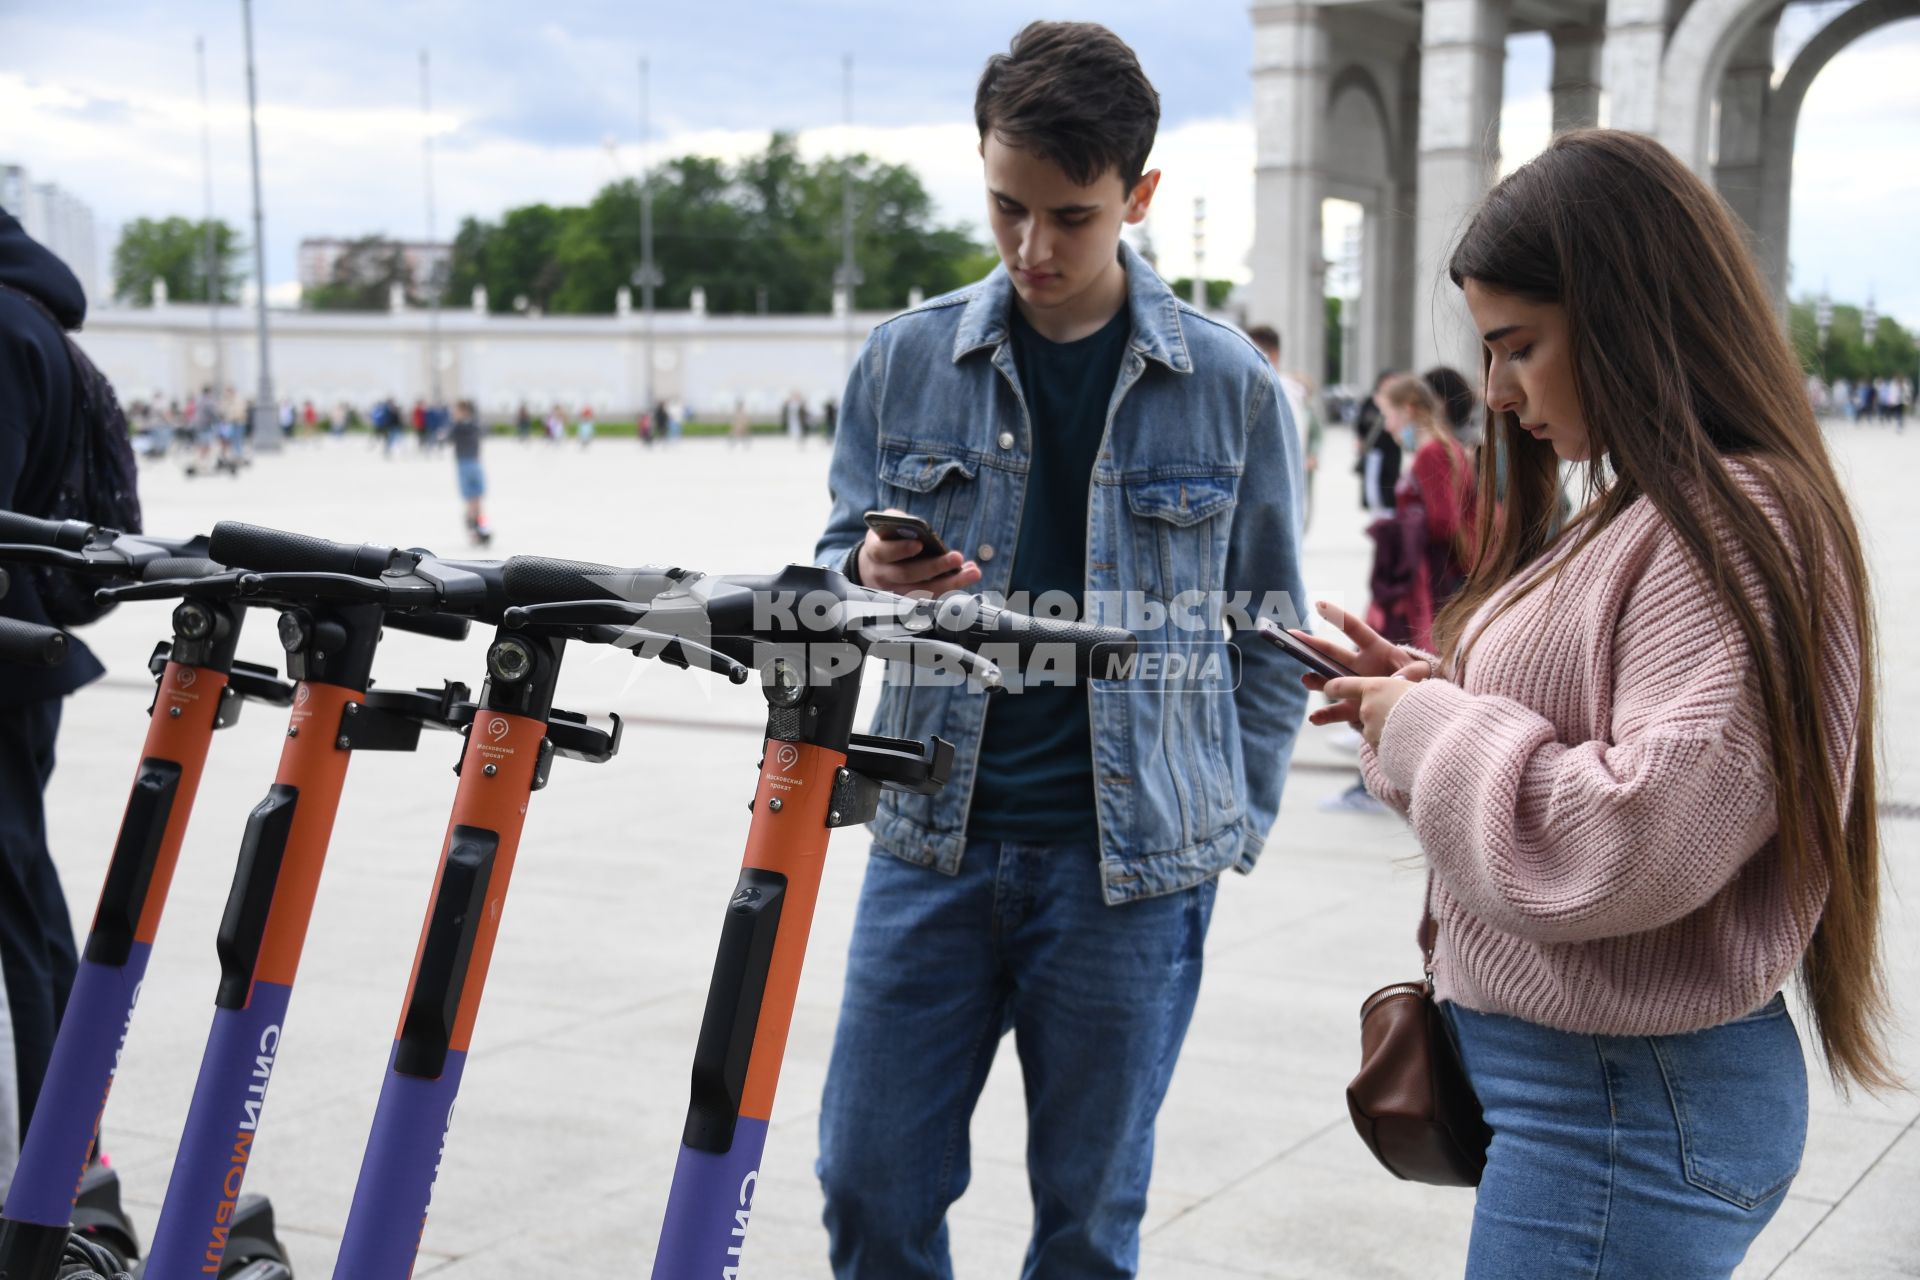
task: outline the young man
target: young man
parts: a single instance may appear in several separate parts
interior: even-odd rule
[[[950,1275],[944,1214],[968,1184],[968,1124],[1001,1035],[1015,1031],[1029,1103],[1028,1165],[1036,1212],[1027,1277],[1132,1276],[1151,1166],[1153,1125],[1195,1002],[1217,874],[1251,867],[1275,818],[1286,762],[1307,698],[1296,673],[1268,646],[1243,644],[1244,672],[1201,687],[1032,685],[994,700],[946,686],[887,687],[877,714],[878,733],[954,742],[954,773],[936,796],[887,793],[876,821],[822,1111],[820,1164],[834,1268],[840,1280],[909,1280]],[[1142,631],[1144,649],[1223,652],[1223,596],[1296,609],[1299,442],[1271,372],[1243,336],[1188,309],[1121,240],[1122,226],[1144,218],[1160,175],[1144,169],[1158,123],[1158,98],[1127,45],[1094,23],[1033,23],[987,65],[975,97],[989,219],[1003,263],[984,281],[884,323],[871,335],[847,384],[831,475],[835,506],[815,559],[879,589],[933,593],[967,588],[1029,602],[1051,592],[1100,605],[1082,616]],[[868,533],[862,514],[880,507],[923,516],[952,551],[936,558]],[[1198,631],[1142,624],[1185,592],[1200,595]],[[1117,596],[1140,610],[1140,622],[1109,608]]]

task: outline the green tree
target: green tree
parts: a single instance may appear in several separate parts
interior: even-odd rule
[[[1852,304],[1833,304],[1825,347],[1820,346],[1815,301],[1807,299],[1792,304],[1789,313],[1789,334],[1803,370],[1833,381],[1903,375],[1913,380],[1920,357],[1915,335],[1890,317],[1879,316],[1870,347],[1865,341],[1863,309]]]
[[[375,311],[388,309],[392,285],[401,285],[411,303],[425,300],[417,288],[400,243],[381,235],[372,235],[352,240],[334,262],[328,281],[303,292],[303,304],[315,310]]]
[[[863,278],[856,291],[856,306],[877,309],[900,306],[915,285],[935,295],[985,274],[979,247],[963,229],[936,225],[931,200],[913,170],[860,155],[808,164],[790,135],[774,134],[765,150],[733,166],[711,157],[682,156],[656,167],[651,185],[658,305],[684,309],[697,285],[714,313],[753,312],[763,297],[770,311],[828,311],[842,252],[843,174],[854,182],[856,255]],[[586,207],[529,206],[508,211],[498,224],[467,219],[452,246],[451,290],[456,298],[484,283],[491,310],[510,311],[522,297],[528,307],[570,313],[609,313],[621,286],[635,284],[640,263],[640,190],[634,179],[606,185]]]
[[[1208,278],[1206,282],[1207,310],[1217,310],[1225,305],[1234,285],[1233,281],[1226,279]],[[1169,282],[1169,287],[1183,301],[1191,302],[1193,281],[1191,277],[1180,277]]]
[[[114,293],[117,300],[138,305],[150,304],[154,280],[165,280],[170,301],[207,302],[206,222],[175,216],[162,219],[140,218],[125,225],[113,256]],[[234,228],[221,221],[214,222],[215,287],[222,302],[237,302],[244,274],[239,265],[243,247]]]

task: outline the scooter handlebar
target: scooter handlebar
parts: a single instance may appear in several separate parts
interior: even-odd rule
[[[515,556],[505,560],[501,580],[507,600],[516,606],[581,601],[616,600],[642,605],[671,588],[686,574],[653,567],[616,567],[603,564],[534,556]]]
[[[77,520],[56,521],[27,516],[16,512],[0,510],[0,543],[31,544],[76,551],[86,546],[96,531],[96,527]]]
[[[210,559],[228,566],[266,572],[312,572],[348,574],[376,578],[394,561],[395,549],[373,544],[351,544],[239,522],[223,521],[214,526],[209,545]]]
[[[68,653],[68,637],[61,630],[13,618],[0,617],[0,659],[31,666],[52,667],[64,663]]]

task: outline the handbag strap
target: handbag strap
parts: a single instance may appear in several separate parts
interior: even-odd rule
[[[1423,972],[1428,993],[1431,997],[1434,985],[1434,962],[1439,930],[1437,921],[1432,910],[1433,877],[1430,871],[1427,879],[1425,893],[1423,897],[1423,913],[1417,936],[1417,940],[1423,955]]]

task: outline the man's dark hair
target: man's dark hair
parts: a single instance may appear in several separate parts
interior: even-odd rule
[[[1270,325],[1260,324],[1247,330],[1247,337],[1264,352],[1271,352],[1276,359],[1282,350],[1280,334]]]
[[[1096,23],[1035,21],[1017,33],[1007,52],[990,57],[976,89],[975,117],[982,142],[991,132],[1010,145],[1058,165],[1077,185],[1089,186],[1112,168],[1130,193],[1141,178],[1158,129],[1159,98],[1130,47],[1106,27]]]

